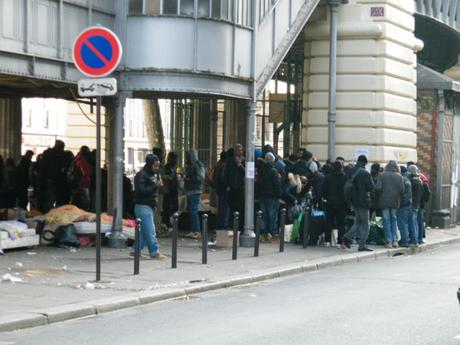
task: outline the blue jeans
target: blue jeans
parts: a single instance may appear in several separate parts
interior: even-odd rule
[[[193,232],[201,232],[201,229],[199,215],[199,206],[201,194],[194,194],[192,195],[187,195],[187,211],[189,215],[191,230]]]
[[[409,221],[412,213],[412,209],[410,205],[406,206],[405,206],[398,209],[397,222],[398,220],[398,227],[400,231],[401,236],[400,245],[403,246],[407,246],[409,243]]]
[[[145,245],[147,245],[150,255],[151,256],[155,256],[158,252],[159,248],[159,244],[156,237],[156,232],[154,220],[155,214],[155,209],[147,205],[135,204],[135,213],[136,217],[140,218],[142,222],[141,227],[140,248],[141,253]]]
[[[417,216],[418,230],[418,243],[421,244],[423,243],[423,240],[425,232],[425,214],[426,210],[423,208],[419,208]]]
[[[279,203],[279,199],[268,198],[266,199],[260,199],[260,204],[261,210],[263,214],[263,225],[261,231],[262,234],[266,234],[270,233],[272,235],[278,235],[278,217]]]
[[[384,230],[385,242],[388,244],[390,244],[397,240],[397,209],[393,208],[389,208],[385,209],[382,209],[383,226]]]
[[[409,218],[409,235],[410,239],[409,243],[412,244],[417,244],[418,242],[418,209],[416,208],[412,208],[411,216]]]
[[[224,195],[218,195],[218,203],[217,220],[218,224],[217,225],[219,230],[224,230],[228,228],[229,224],[229,213],[230,211],[229,206],[227,200]]]

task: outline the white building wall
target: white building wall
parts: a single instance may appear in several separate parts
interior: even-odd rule
[[[414,35],[414,2],[405,0],[350,0],[349,4],[340,6],[338,13],[337,85],[336,156],[344,156],[346,160],[355,160],[358,153],[368,152],[368,160],[384,162],[391,159],[403,162],[410,160],[417,161],[416,144],[416,52],[422,48],[422,44]],[[328,135],[327,124],[328,99],[329,47],[329,12],[324,7],[318,8],[305,29],[305,60],[304,91],[302,127],[302,144],[315,154],[319,160],[326,160]]]

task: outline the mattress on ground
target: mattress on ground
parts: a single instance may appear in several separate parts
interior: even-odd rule
[[[16,240],[6,239],[1,238],[1,247],[4,249],[8,249],[26,247],[30,247],[34,246],[39,245],[40,240],[40,236],[39,235],[35,235],[33,236],[23,237],[15,239]]]
[[[95,234],[96,232],[96,223],[94,222],[74,222],[73,224],[78,234]],[[105,233],[112,230],[112,225],[107,223],[101,223],[101,233]]]
[[[18,238],[33,237],[37,234],[36,233],[35,229],[28,229],[26,230],[21,232],[19,236],[16,237]],[[0,238],[3,240],[1,241],[5,240],[10,239],[7,231],[0,231]]]
[[[95,234],[96,232],[96,223],[94,222],[77,222],[73,223],[75,228],[77,232],[77,234],[82,235]],[[134,228],[126,227],[124,225],[123,230],[123,234],[129,239],[134,239]],[[101,233],[103,233],[110,232],[112,228],[112,225],[107,223],[101,223]]]

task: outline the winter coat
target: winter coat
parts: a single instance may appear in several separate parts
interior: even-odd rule
[[[185,179],[184,190],[187,195],[201,194],[203,190],[204,183],[205,177],[205,169],[203,163],[198,160],[198,155],[196,150],[192,149],[186,152],[186,158]]]
[[[214,168],[214,171],[212,177],[213,184],[215,189],[218,196],[223,196],[225,193],[225,184],[223,178],[226,162],[222,160],[219,160]]]
[[[265,163],[260,171],[258,176],[259,196],[262,199],[279,199],[281,196],[281,179],[279,174],[277,170],[269,163]]]
[[[399,172],[397,166],[391,162],[385,167],[385,171],[381,174],[378,179],[375,188],[379,196],[379,200],[378,204],[381,209],[396,209],[400,207],[400,201],[401,195],[404,190],[404,183],[403,178]]]
[[[409,178],[411,183],[412,197],[412,206],[415,210],[416,209],[420,208],[422,197],[422,183],[419,177],[411,175]]]
[[[78,184],[79,188],[84,189],[89,189],[91,185],[91,178],[93,171],[93,167],[89,163],[86,158],[84,158],[81,154],[77,154],[76,158],[75,158],[73,163],[80,171],[81,176]]]
[[[313,204],[314,203],[318,203],[322,201],[323,191],[323,187],[325,179],[324,175],[323,175],[319,172],[315,172],[310,179],[309,184],[309,185],[312,189]]]
[[[346,203],[344,195],[344,186],[347,178],[343,171],[335,171],[325,177],[325,181],[323,187],[323,196],[326,200],[328,206],[342,206],[346,207]]]
[[[141,171],[137,173],[134,180],[135,196],[135,204],[144,205],[150,206],[153,210],[157,205],[157,187],[155,183],[159,178],[159,174],[154,174],[152,171],[151,166],[154,162],[147,162]]]
[[[407,176],[403,176],[404,189],[401,195],[400,207],[404,207],[409,206],[412,204],[412,188],[411,183],[408,177]]]
[[[357,173],[355,177],[353,182],[352,193],[352,206],[362,208],[370,208],[370,193],[374,188],[374,184],[371,177],[370,173],[365,169],[365,164],[358,162],[355,168],[353,169],[352,174],[353,175]]]
[[[237,166],[236,162],[234,157],[229,157],[226,162],[224,170],[223,179],[226,191],[240,191],[240,192],[244,191],[245,185],[245,168],[243,165]]]
[[[427,182],[422,181],[422,195],[421,199],[420,208],[421,208],[425,209],[426,205],[428,202],[430,198],[431,192],[429,185]]]

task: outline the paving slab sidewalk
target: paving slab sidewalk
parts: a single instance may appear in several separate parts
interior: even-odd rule
[[[207,265],[201,265],[201,250],[199,241],[188,239],[180,239],[178,253],[178,269],[171,269],[171,261],[141,260],[140,275],[133,276],[133,260],[129,255],[129,250],[102,248],[102,274],[100,282],[95,282],[95,248],[61,249],[50,247],[39,247],[32,249],[7,252],[5,256],[0,257],[0,276],[4,278],[17,278],[19,282],[3,280],[0,284],[0,331],[6,331],[37,326],[111,311],[173,298],[184,298],[192,294],[296,274],[324,269],[333,266],[385,258],[400,254],[412,254],[450,244],[460,242],[460,227],[447,230],[429,229],[426,244],[415,250],[409,249],[385,249],[380,246],[374,246],[375,251],[370,253],[356,253],[356,246],[349,250],[343,250],[335,248],[311,247],[304,249],[300,246],[287,244],[283,253],[278,252],[278,245],[261,243],[259,257],[254,257],[252,248],[238,248],[238,260],[231,261],[231,249],[209,249]],[[161,251],[169,255],[171,248],[170,239],[160,239]]]

